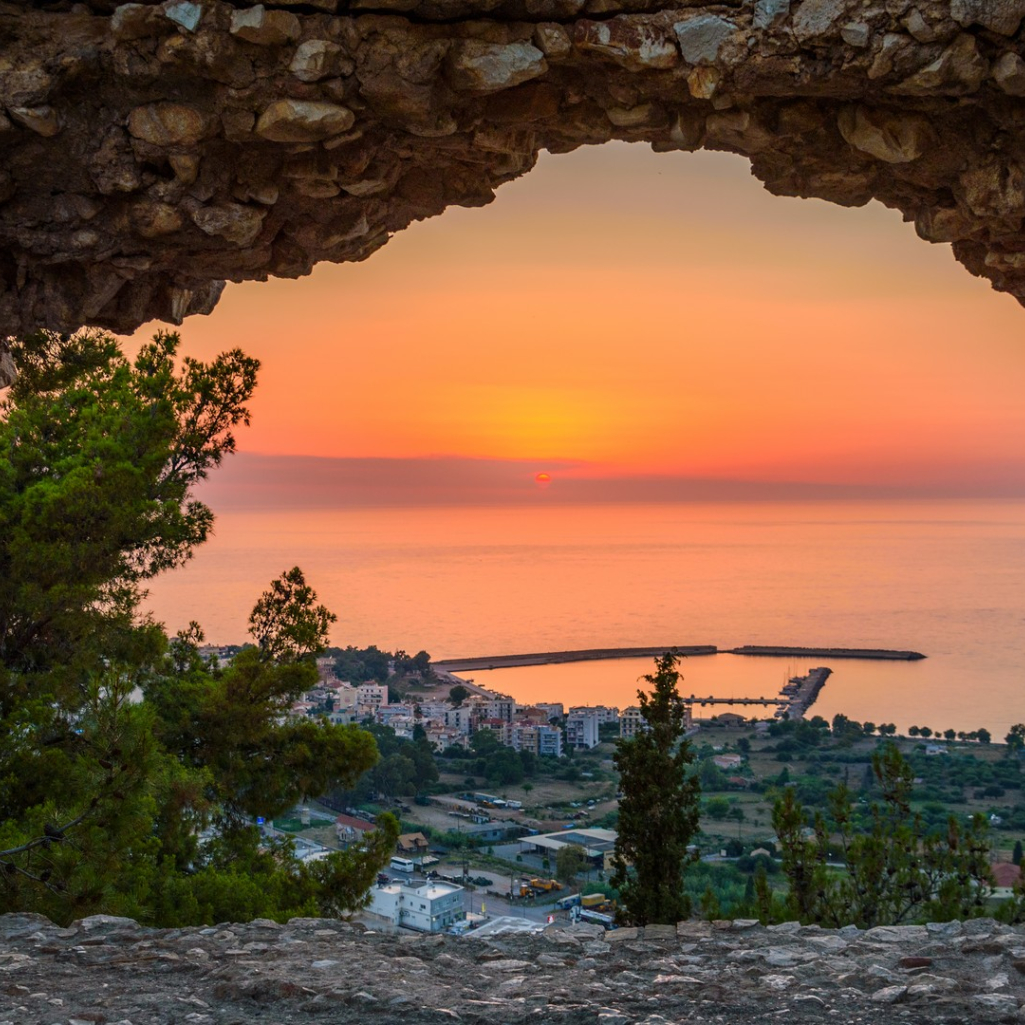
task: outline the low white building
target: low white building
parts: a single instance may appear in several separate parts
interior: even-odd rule
[[[371,900],[365,911],[390,922],[394,925],[425,932],[442,932],[464,917],[464,888],[458,885],[435,881],[425,881],[421,883],[389,883],[375,887],[371,892]]]
[[[565,846],[574,845],[581,847],[587,859],[594,868],[608,870],[612,868],[612,859],[618,835],[616,831],[601,828],[581,827],[545,834],[533,835],[522,838],[520,842],[521,848],[533,853],[549,856],[553,862],[558,851]]]

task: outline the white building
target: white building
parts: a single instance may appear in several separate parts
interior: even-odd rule
[[[371,914],[385,919],[394,925],[425,932],[441,932],[464,917],[464,888],[458,885],[434,881],[426,881],[422,883],[391,883],[375,887],[371,892],[371,899],[366,911]]]
[[[435,751],[443,751],[452,746],[467,747],[467,735],[456,730],[441,726],[429,725],[424,728],[428,739]]]
[[[377,706],[374,713],[375,722],[385,725],[393,725],[395,720],[404,719],[412,722],[413,716],[413,705],[406,703],[390,704],[386,702]]]
[[[512,746],[518,750],[527,750],[539,756],[563,757],[562,735],[562,731],[556,727],[548,725],[522,725],[514,728]]]
[[[348,725],[356,723],[359,717],[354,708],[344,708],[327,714],[326,718],[334,725]]]
[[[620,737],[623,739],[631,739],[641,730],[645,727],[645,722],[642,716],[639,706],[631,706],[623,709],[620,715]]]
[[[599,725],[614,723],[618,724],[620,716],[619,708],[600,705],[598,706],[574,706],[569,709],[569,715],[573,715],[577,713],[594,713],[598,718]]]
[[[471,733],[472,709],[464,707],[446,709],[444,723],[446,727],[467,735]]]
[[[591,749],[599,744],[599,720],[597,714],[593,711],[570,713],[566,719],[566,742],[568,747],[576,749]]]
[[[356,689],[356,702],[358,707],[376,710],[379,706],[388,702],[388,689],[386,685],[380,684],[361,684]]]
[[[516,703],[513,698],[499,695],[485,700],[483,704],[484,717],[490,719],[500,719],[508,723],[512,722],[516,708]]]
[[[569,845],[575,845],[583,848],[585,856],[594,867],[607,870],[612,868],[612,859],[618,834],[613,830],[598,828],[581,827],[551,833],[523,837],[520,842],[521,848],[531,852],[551,857],[553,861],[559,849]]]
[[[647,728],[647,724],[643,718],[639,706],[632,706],[623,709],[620,714],[619,722],[620,728],[620,738],[625,739],[631,739],[640,731]],[[683,729],[688,732],[693,726],[693,707],[689,704],[683,704]]]
[[[452,709],[448,703],[442,702],[418,702],[421,716],[425,720],[432,720],[444,723],[446,712]]]

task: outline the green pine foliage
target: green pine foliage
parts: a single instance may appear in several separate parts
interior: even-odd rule
[[[161,332],[130,361],[110,335],[89,331],[72,337],[43,333],[12,346],[21,376],[0,404],[0,911],[38,911],[61,923],[96,912],[129,915],[158,926],[307,914],[337,914],[358,907],[394,845],[399,823],[384,815],[365,844],[306,866],[287,845],[266,842],[251,823],[253,816],[271,817],[334,787],[353,785],[378,759],[374,738],[363,730],[289,717],[290,704],[316,682],[315,656],[324,647],[333,615],[320,604],[298,567],[283,574],[257,603],[249,622],[255,641],[223,668],[199,656],[202,633],[196,624],[172,641],[139,611],[146,579],[186,562],[208,535],[214,518],[192,489],[235,448],[234,429],[245,423],[259,364],[236,349],[208,363],[177,358],[178,336]]]
[[[950,815],[944,831],[930,831],[912,805],[913,776],[911,767],[893,744],[887,744],[873,754],[872,769],[882,800],[869,806],[864,817],[855,809],[849,789],[842,783],[829,795],[830,818],[820,812],[810,817],[789,787],[775,801],[773,820],[790,889],[783,909],[759,908],[764,917],[785,917],[832,927],[854,924],[864,928],[926,920],[939,921],[983,915],[991,889],[987,822],[978,814],[965,825]]]
[[[689,916],[692,904],[683,887],[683,869],[696,858],[687,848],[698,828],[700,785],[690,768],[694,758],[689,742],[684,737],[684,711],[678,690],[677,656],[670,653],[656,660],[656,673],[644,677],[652,687],[651,695],[639,690],[639,705],[646,726],[631,739],[618,742],[614,761],[620,773],[621,800],[612,884],[620,891],[623,903],[619,917],[630,924],[673,923]]]

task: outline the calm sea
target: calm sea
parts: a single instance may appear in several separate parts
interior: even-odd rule
[[[153,583],[150,608],[172,631],[196,618],[214,642],[243,641],[248,613],[265,584],[285,569],[299,564],[325,603],[339,615],[332,642],[429,651],[436,658],[580,648],[669,644],[764,644],[915,649],[929,658],[911,663],[744,658],[726,655],[687,659],[683,692],[727,696],[771,696],[786,677],[825,662],[835,670],[814,709],[829,718],[838,711],[860,720],[970,730],[984,726],[1001,738],[1011,724],[1025,720],[1025,502],[920,501],[693,504],[396,509],[224,514],[218,517],[216,535],[187,567]],[[634,704],[638,677],[652,667],[647,659],[511,669],[471,674],[476,680],[525,700]]]

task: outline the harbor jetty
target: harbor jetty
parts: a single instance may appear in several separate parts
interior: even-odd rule
[[[535,665],[645,657],[659,657],[671,651],[683,656],[715,655],[719,649],[714,645],[666,645],[653,647],[588,649],[447,659],[432,661],[432,667],[448,672],[474,671]]]
[[[806,676],[792,677],[782,690],[782,696],[787,699],[787,704],[780,707],[776,714],[780,717],[785,716],[793,720],[802,719],[806,711],[814,702],[831,673],[831,669],[827,667],[811,668]]]
[[[435,669],[451,673],[548,664],[650,657],[659,657],[671,651],[686,657],[720,654],[793,657],[835,658],[914,661],[926,658],[924,654],[913,651],[878,649],[748,645],[727,649],[720,649],[715,645],[665,645],[661,646],[622,648],[604,648],[451,658],[433,661],[432,665]]]
[[[924,654],[913,651],[878,649],[844,648],[829,648],[782,646],[746,645],[727,650],[723,653],[740,655],[773,656],[820,657],[878,660],[897,660],[912,661],[927,658]]]

